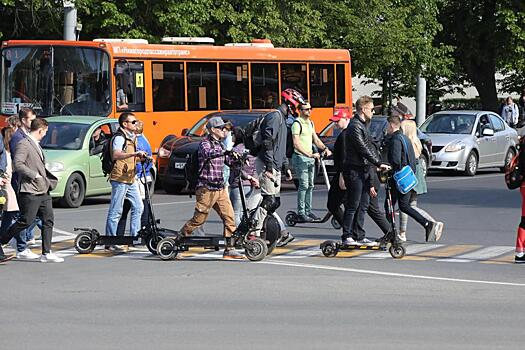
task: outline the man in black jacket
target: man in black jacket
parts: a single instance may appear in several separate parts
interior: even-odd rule
[[[411,141],[401,132],[401,121],[399,116],[391,116],[387,118],[388,123],[388,127],[387,131],[391,136],[388,146],[388,161],[392,167],[395,173],[407,165],[409,165],[415,173],[416,171],[416,160],[414,150]],[[443,223],[430,221],[425,218],[416,210],[410,206],[410,191],[404,194],[400,193],[397,188],[394,180],[391,177],[390,182],[392,193],[393,206],[399,201],[399,209],[418,222],[425,229],[426,237],[426,241],[436,241],[440,239],[443,228]],[[388,213],[389,209],[385,202],[385,208]]]
[[[342,242],[346,245],[376,245],[377,243],[372,241],[365,237],[364,223],[365,215],[368,209],[370,197],[369,168],[372,164],[382,170],[389,170],[390,168],[387,164],[383,164],[379,156],[373,149],[371,144],[369,131],[366,124],[372,119],[374,106],[372,98],[368,96],[362,96],[356,102],[356,114],[347,127],[345,138],[346,150],[347,150],[343,175],[345,184],[347,189],[347,198],[344,216]]]

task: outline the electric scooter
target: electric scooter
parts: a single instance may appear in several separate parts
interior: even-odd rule
[[[157,255],[157,243],[164,237],[177,234],[177,231],[159,227],[160,221],[155,218],[151,202],[150,190],[147,184],[147,178],[144,171],[142,176],[139,180],[144,185],[145,193],[145,205],[149,208],[148,223],[139,231],[137,236],[109,236],[103,235],[93,228],[74,228],[74,231],[80,231],[75,240],[75,249],[81,254],[88,254],[92,252],[97,245],[145,245],[152,254]],[[143,162],[144,168],[148,166],[153,159],[147,157]]]
[[[386,251],[388,246],[389,253],[392,257],[397,259],[405,257],[406,249],[398,238],[395,217],[395,212],[393,206],[390,183],[391,171],[379,172],[379,177],[382,183],[385,183],[388,212],[387,214],[390,218],[391,226],[391,230],[381,238],[379,240],[379,244],[374,246],[362,245],[345,245],[339,242],[329,240],[321,243],[320,248],[325,257],[335,257],[339,251],[357,250],[379,250]]]
[[[246,257],[252,261],[262,261],[275,247],[279,238],[280,230],[276,219],[272,215],[268,215],[262,229],[260,238],[252,234],[257,223],[254,217],[255,210],[249,211],[247,207],[245,195],[242,184],[242,179],[239,178],[239,188],[243,213],[240,223],[231,237],[233,246],[237,249],[244,249]],[[184,236],[177,234],[161,239],[157,246],[157,252],[159,257],[163,260],[172,260],[176,258],[179,252],[183,252],[187,251],[191,248],[198,247],[217,251],[226,247],[226,241],[224,237],[216,236]],[[247,160],[248,152],[239,155],[241,163],[241,170]]]
[[[288,211],[285,219],[285,223],[289,226],[294,226],[299,223],[314,224],[324,223],[331,219],[331,223],[334,229],[341,230],[341,225],[335,219],[329,211],[319,220],[314,220],[309,222],[303,221],[299,219],[299,215],[294,211]],[[323,175],[324,180],[328,190],[330,190],[330,184],[323,157],[320,157],[320,165]]]

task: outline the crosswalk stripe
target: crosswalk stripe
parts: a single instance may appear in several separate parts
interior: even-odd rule
[[[283,255],[274,256],[277,258],[301,258],[315,256],[321,254],[320,249],[318,246],[308,248],[304,249],[300,249],[292,251]]]
[[[468,262],[482,260],[488,260],[492,258],[495,258],[504,254],[508,253],[514,249],[507,246],[493,246],[491,247],[487,247],[468,253],[455,256],[451,258],[442,259],[438,259],[438,261],[453,262]]]
[[[406,250],[406,255],[416,255],[419,253],[429,251],[444,246],[441,244],[413,244],[405,246]],[[391,254],[387,251],[380,251],[378,252],[370,253],[363,256],[364,259],[369,258],[374,259],[389,258]],[[424,257],[419,257],[422,258]]]
[[[445,247],[432,250],[422,253],[418,256],[429,258],[444,258],[454,256],[474,250],[482,247],[478,245],[453,245],[451,246],[445,246]]]

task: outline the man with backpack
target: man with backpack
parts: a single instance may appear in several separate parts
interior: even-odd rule
[[[322,142],[316,134],[314,124],[310,117],[312,109],[310,103],[307,102],[299,106],[300,116],[291,124],[291,130],[293,146],[292,162],[295,174],[298,180],[297,211],[299,221],[304,222],[310,222],[321,219],[311,212],[312,204],[312,196],[314,187],[315,169],[315,160],[320,161],[320,154],[313,151],[313,144],[320,150],[322,155],[326,156],[330,156],[331,152]]]
[[[224,182],[224,165],[231,165],[235,162],[234,153],[225,150],[222,141],[225,138],[227,130],[230,126],[219,117],[213,117],[208,120],[206,127],[208,131],[208,135],[200,142],[198,150],[198,178],[196,186],[196,201],[194,214],[192,218],[186,222],[179,233],[184,236],[190,236],[192,232],[204,224],[212,208],[217,212],[224,224],[224,234],[226,245],[223,255],[224,259],[244,259],[243,255],[236,250],[231,239],[232,235],[236,229],[234,218],[234,211]]]
[[[143,151],[137,151],[137,144],[135,131],[137,124],[137,120],[134,114],[129,112],[124,112],[119,117],[119,122],[120,128],[113,136],[108,145],[110,151],[111,159],[110,181],[112,189],[110,206],[108,212],[106,224],[106,235],[111,236],[116,236],[118,224],[122,214],[125,199],[129,199],[131,206],[131,219],[130,236],[137,236],[140,227],[143,205],[138,184],[135,180],[136,176],[136,164],[137,158],[144,159],[148,155]],[[112,251],[122,250],[121,246],[114,245],[104,247]],[[103,154],[103,171],[109,170],[107,165],[108,159]]]
[[[297,117],[299,105],[307,103],[300,93],[293,89],[285,89],[281,95],[283,103],[275,110],[265,115],[260,125],[258,132],[260,143],[255,164],[263,199],[253,216],[257,223],[254,234],[259,237],[266,215],[271,215],[280,205],[281,170],[285,169],[287,176],[287,181],[292,179],[291,171],[288,168],[288,161],[286,155],[287,133],[286,119],[289,113]],[[280,237],[280,245],[290,243],[294,238],[290,233],[285,237]]]

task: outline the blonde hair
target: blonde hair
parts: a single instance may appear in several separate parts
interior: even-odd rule
[[[142,134],[143,132],[144,123],[140,120],[137,120],[135,133],[138,134]]]
[[[403,133],[403,134],[407,136],[411,142],[414,149],[415,157],[419,158],[422,152],[422,145],[417,135],[417,128],[416,123],[412,120],[404,120],[401,124],[401,129]]]

